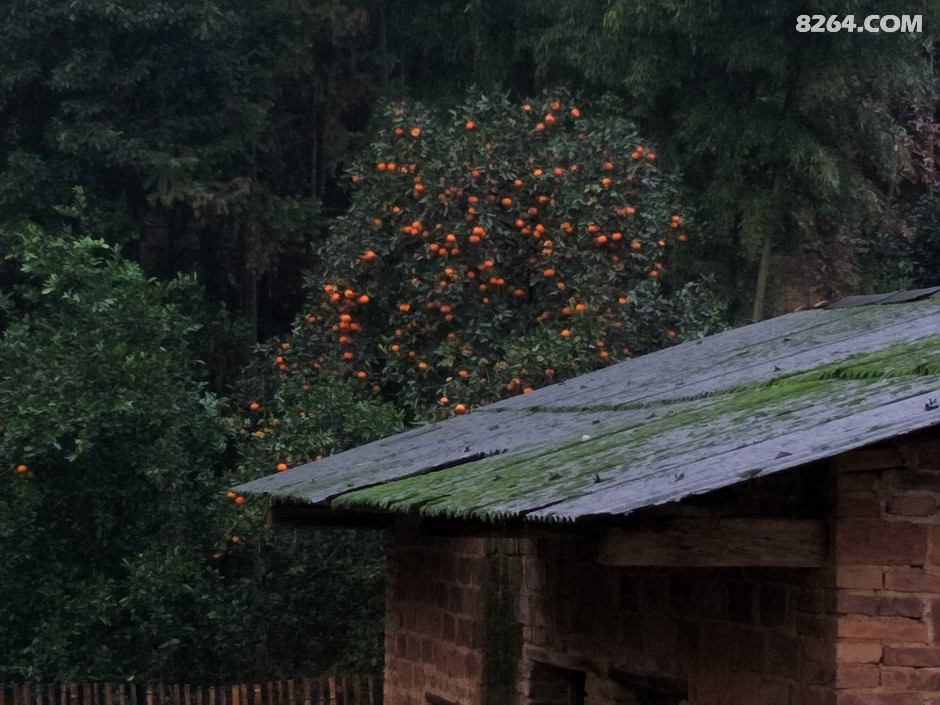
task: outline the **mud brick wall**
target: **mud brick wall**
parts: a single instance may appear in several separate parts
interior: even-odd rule
[[[482,705],[483,621],[484,542],[480,539],[424,537],[403,527],[391,533],[387,549],[386,634],[384,705],[428,705],[428,694],[436,704]]]
[[[541,539],[523,544],[523,590],[519,606],[526,644],[518,692],[521,703],[567,704],[549,693],[563,689],[562,680],[583,672],[588,705],[675,705],[688,702],[697,705],[792,705],[821,705],[831,703],[836,670],[831,655],[837,620],[828,608],[831,596],[825,571],[772,569],[629,569],[601,566],[592,561],[593,549],[588,540]]]
[[[940,440],[922,434],[892,445],[848,453],[810,471],[823,479],[813,489],[821,496],[817,510],[829,529],[829,558],[823,568],[621,568],[598,564],[596,536],[560,533],[516,539],[432,537],[397,529],[389,536],[385,705],[570,705],[569,693],[583,691],[589,705],[940,705]],[[748,516],[779,515],[781,493],[769,483],[767,498],[751,493]]]
[[[940,513],[940,443],[923,435],[892,447],[846,454],[834,462],[838,491],[833,541],[837,591],[837,675],[838,705],[940,705]]]

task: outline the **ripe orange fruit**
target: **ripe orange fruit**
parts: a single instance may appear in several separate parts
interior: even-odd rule
[[[545,127],[545,123],[540,122],[536,124],[536,130],[540,131],[544,131]]]
[[[564,338],[570,337],[571,333],[572,332],[568,329],[564,329],[560,332],[560,336]]]
[[[234,501],[236,505],[241,505],[245,502],[245,498],[242,496],[239,496],[235,497]]]
[[[26,465],[22,464],[18,465],[16,469],[18,473],[23,473],[27,472],[28,469]]]
[[[408,312],[410,309],[410,304],[406,303],[403,303],[399,304],[398,309],[401,312]]]
[[[468,120],[465,124],[465,126],[464,126],[466,130],[470,130],[474,129],[475,125],[474,121],[470,120]]]
[[[277,471],[282,472],[287,470],[288,468],[287,464],[282,462],[283,463],[278,463],[276,467]]]
[[[357,376],[359,379],[363,379],[367,376],[365,371],[360,370],[360,371],[357,372]]]
[[[522,106],[522,110],[526,112],[530,112],[532,108],[531,109],[531,105],[527,104],[526,104]]]
[[[671,330],[670,329],[667,333],[667,337],[672,338],[674,338],[676,335],[675,331]]]
[[[454,408],[454,412],[457,414],[464,414],[466,411],[466,407],[463,403],[458,403]]]
[[[555,118],[553,114],[549,113],[545,115],[544,119],[543,119],[545,124],[548,125],[554,124],[555,120]]]
[[[580,112],[578,108],[574,107],[575,108],[571,108],[570,113],[573,118],[579,118],[580,116]]]
[[[419,136],[421,132],[420,128],[416,127],[415,127],[411,129],[410,133],[412,137],[417,137]]]
[[[380,163],[377,163],[376,167],[378,171],[384,171],[387,169],[387,165],[383,162],[378,162]]]
[[[420,361],[418,365],[419,369],[424,370],[426,370],[428,367],[427,363],[423,361]]]
[[[501,204],[506,207],[511,206],[512,204],[512,199],[508,197],[503,197],[501,200]]]
[[[646,154],[646,157],[645,157],[648,162],[651,162],[655,160],[656,156],[653,152]]]
[[[357,301],[358,301],[359,304],[365,304],[369,302],[370,300],[369,296],[365,294],[361,294]]]
[[[603,178],[601,181],[601,185],[605,188],[609,187],[611,182],[612,181],[608,178]]]
[[[228,491],[226,494],[226,497],[231,499],[235,498],[236,494],[236,493],[232,491]]]
[[[249,406],[250,410],[257,410],[261,407],[260,406],[257,402],[251,402]]]
[[[682,242],[683,242],[687,240],[687,236],[684,234],[680,234],[677,239]]]
[[[614,167],[613,163],[608,161],[609,162],[605,162],[602,168],[606,171],[609,171],[614,169]]]
[[[238,543],[240,540],[241,539],[237,536],[232,536],[231,539],[232,543]]]
[[[446,396],[441,396],[439,401],[443,404],[447,404],[449,401],[448,397]]]
[[[558,110],[560,107],[560,102],[556,100],[555,100],[550,103],[550,108],[553,110]]]

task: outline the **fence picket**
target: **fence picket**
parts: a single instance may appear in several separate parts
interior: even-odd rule
[[[0,705],[379,705],[381,701],[381,688],[374,676],[340,676],[324,675],[318,678],[306,678],[223,685],[204,685],[126,682],[122,683],[48,683],[26,682],[0,684]]]

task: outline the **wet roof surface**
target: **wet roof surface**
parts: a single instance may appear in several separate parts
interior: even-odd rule
[[[669,348],[413,430],[243,485],[238,490],[335,508],[419,514],[424,516],[495,520],[521,518],[538,521],[568,521],[599,515],[626,514],[641,508],[677,500],[806,463],[940,423],[940,409],[931,408],[940,390],[940,287],[873,298],[838,301],[829,308],[797,312]]]

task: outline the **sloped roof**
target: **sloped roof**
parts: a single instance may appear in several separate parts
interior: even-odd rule
[[[793,313],[666,349],[379,441],[240,486],[240,491],[343,510],[385,511],[435,517],[499,520],[565,521],[610,514],[624,515],[644,507],[670,502],[797,466],[940,423],[940,412],[934,400],[940,395],[940,287],[864,300],[843,300],[830,307]]]

